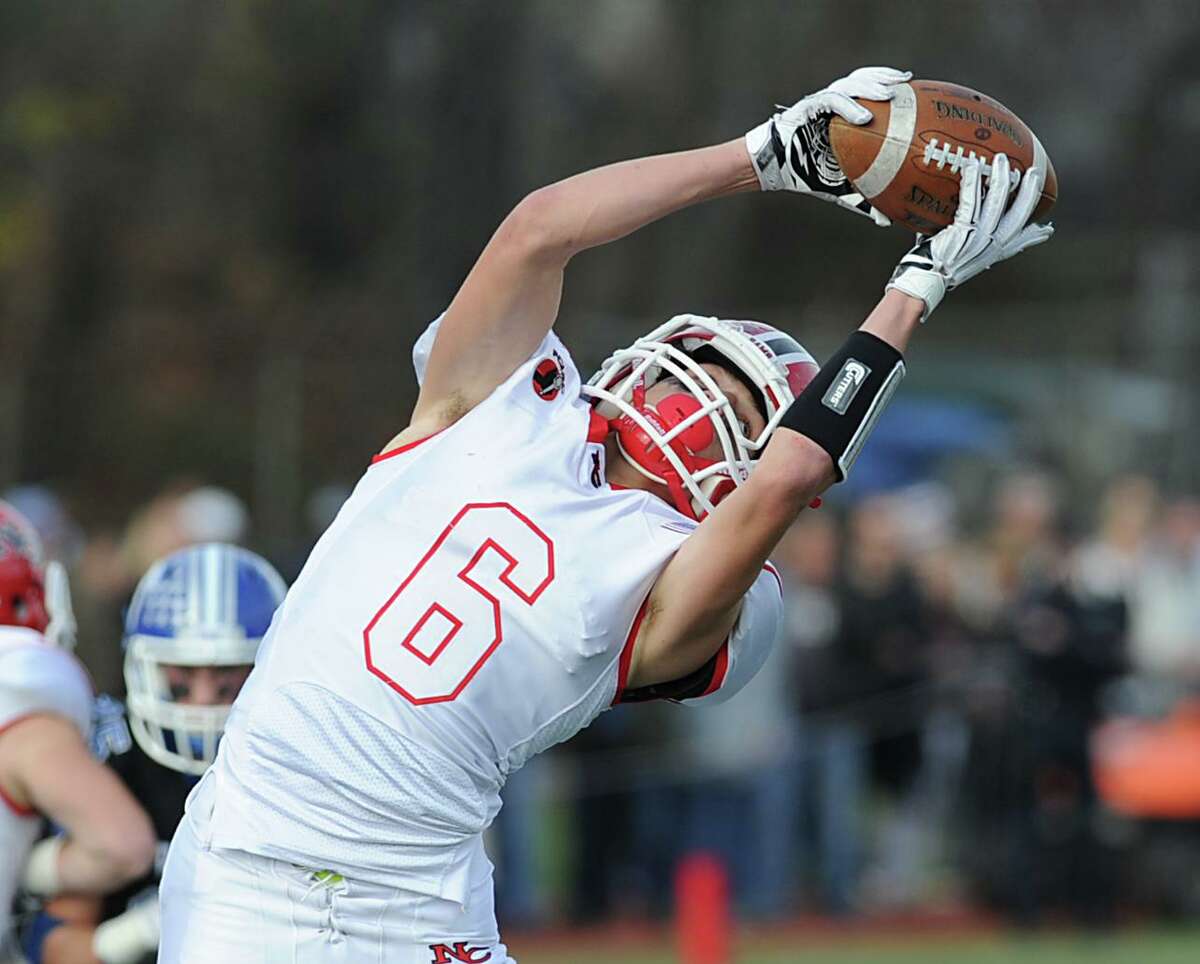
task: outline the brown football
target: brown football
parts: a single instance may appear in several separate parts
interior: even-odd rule
[[[995,153],[1006,153],[1015,171],[1022,172],[1034,163],[1046,168],[1046,178],[1034,218],[1041,221],[1057,199],[1057,175],[1037,136],[1015,114],[994,99],[962,86],[942,81],[916,80],[898,86],[892,102],[858,100],[874,114],[873,120],[864,126],[855,126],[835,116],[830,126],[830,144],[844,172],[867,199],[895,222],[925,235],[951,223],[958,203],[959,171],[963,159],[974,154],[988,164]]]

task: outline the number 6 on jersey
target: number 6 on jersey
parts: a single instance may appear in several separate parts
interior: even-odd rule
[[[455,700],[503,640],[502,605],[515,600],[531,607],[554,579],[554,544],[527,517],[507,503],[472,503],[461,509],[362,632],[367,669],[415,705]]]

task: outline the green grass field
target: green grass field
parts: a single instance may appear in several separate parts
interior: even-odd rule
[[[963,938],[937,937],[928,940],[910,934],[890,939],[875,936],[859,939],[797,941],[791,946],[776,940],[741,947],[736,964],[911,964],[1200,964],[1200,929],[1128,931],[1106,936],[987,937]],[[519,943],[509,948],[520,964],[674,964],[678,961],[667,945],[637,949],[625,944],[607,949],[597,941],[581,947],[559,947],[549,950],[532,949],[523,953]]]

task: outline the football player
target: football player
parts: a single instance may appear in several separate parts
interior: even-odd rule
[[[505,777],[532,755],[572,736],[612,703],[656,697],[698,702],[728,700],[760,667],[780,627],[780,587],[766,557],[802,509],[849,469],[904,372],[902,354],[912,333],[951,287],[1050,234],[1049,227],[1027,226],[1044,173],[1031,168],[1013,197],[1006,158],[995,157],[986,192],[977,163],[965,166],[956,223],[906,254],[866,322],[821,369],[791,336],[762,323],[680,315],[611,356],[586,384],[553,328],[568,260],[693,203],[760,188],[811,194],[886,223],[847,183],[827,145],[831,115],[864,124],[872,115],[852,97],[888,100],[907,73],[867,67],[777,114],[742,138],[704,149],[634,160],[583,173],[530,194],[505,218],[443,316],[420,338],[413,353],[421,392],[409,423],[376,458],[316,547],[280,609],[231,716],[216,762],[191,798],[163,872],[163,962],[309,961],[506,962],[493,911],[492,873],[480,836],[496,814]]]
[[[10,933],[12,903],[19,885],[43,897],[63,892],[104,894],[143,874],[153,861],[154,841],[148,817],[116,777],[92,758],[89,746],[93,697],[90,679],[69,651],[74,629],[65,575],[58,565],[44,566],[39,538],[26,519],[8,504],[0,501],[0,961],[16,960]],[[35,846],[45,817],[62,829],[62,834]]]
[[[249,674],[258,646],[287,588],[268,561],[242,548],[214,543],[182,549],[153,564],[138,584],[126,616],[124,641],[128,726],[118,710],[100,723],[100,745],[108,750],[108,764],[149,813],[163,853],[182,816],[186,797],[213,759],[230,707]],[[159,922],[157,892],[159,866],[107,898],[61,898],[49,902],[27,931],[24,948],[31,964],[134,964],[153,959],[158,944]]]

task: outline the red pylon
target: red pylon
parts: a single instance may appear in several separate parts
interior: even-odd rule
[[[685,857],[677,867],[675,881],[676,919],[676,940],[681,964],[729,964],[732,960],[728,877],[724,866],[718,858],[708,853],[695,853]]]

